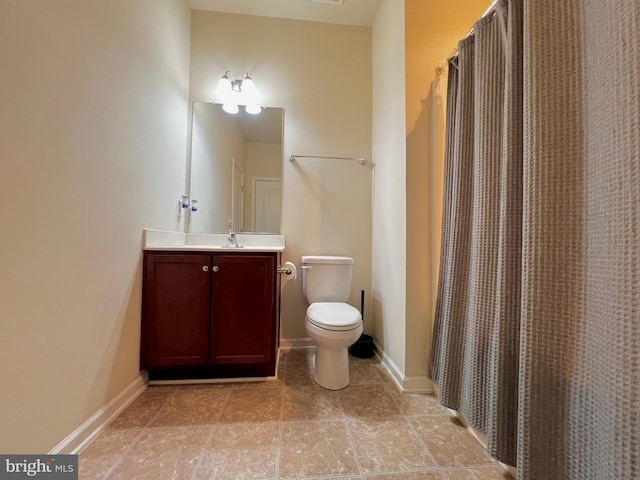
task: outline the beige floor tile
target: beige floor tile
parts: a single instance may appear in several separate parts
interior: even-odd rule
[[[413,432],[409,424],[402,417],[395,420],[378,421],[368,420],[352,420],[347,423],[362,473],[400,472],[425,468],[436,467],[436,465],[418,436]]]
[[[80,456],[89,456],[97,454],[116,454],[121,455],[128,449],[145,430],[141,428],[119,429],[109,427],[102,432],[85,448],[81,451]]]
[[[310,386],[317,385],[314,379],[313,370],[313,365],[315,353],[315,349],[306,349],[302,350],[293,350],[287,353],[286,364],[283,375],[283,383],[288,387]]]
[[[78,463],[79,479],[85,480],[102,479],[122,460],[124,454],[135,442],[142,434],[144,430],[139,428],[123,429],[125,428],[111,428],[109,427],[100,434],[79,454]]]
[[[394,474],[368,475],[362,477],[366,480],[444,480],[444,477],[436,470],[434,471],[417,472]]]
[[[312,477],[296,477],[288,478],[285,480],[362,480],[363,477],[359,475],[349,476],[338,476],[330,475],[332,476]],[[278,479],[281,480],[282,476]]]
[[[279,423],[265,423],[261,424],[247,424],[217,425],[213,427],[210,441],[206,446],[199,466],[193,478],[195,480],[266,479],[274,479],[276,476],[279,429]]]
[[[337,422],[295,422],[283,424],[280,460],[280,478],[310,477],[314,478],[327,475],[352,474],[357,474],[359,470],[349,439],[346,424],[342,421]]]
[[[449,410],[440,404],[436,396],[430,394],[408,393],[401,392],[395,389],[386,390],[396,401],[399,405],[404,415],[411,416],[438,415],[450,415]]]
[[[191,478],[198,464],[202,450],[208,439],[211,432],[211,427],[177,427],[172,428],[155,428],[147,429],[134,445],[127,451],[122,460],[109,475],[109,480],[122,480],[134,478],[138,480],[187,480]]]
[[[110,426],[112,428],[125,428],[142,427],[147,425],[155,418],[166,403],[171,395],[167,392],[154,392],[148,393],[146,391],[140,396],[119,415]]]
[[[78,461],[78,480],[103,480],[110,471],[118,465],[122,458],[120,455],[115,455],[101,454],[99,455],[93,455],[89,457],[85,456],[79,456]]]
[[[512,477],[500,466],[490,466],[486,467],[480,467],[460,469],[445,469],[443,471],[446,476],[447,480],[512,480]]]
[[[258,381],[246,382],[238,382],[230,384],[231,388],[235,389],[252,390],[258,390],[262,391],[267,390],[282,389],[284,386],[284,384],[280,378],[273,380]]]
[[[343,414],[337,392],[331,391],[315,385],[311,386],[302,386],[295,388],[288,387],[284,389],[284,394],[283,421],[324,420],[343,420]]]
[[[490,456],[483,447],[454,417],[438,416],[408,417],[415,429],[419,434],[436,461],[441,466],[469,466],[497,464]]]
[[[378,368],[376,367],[376,363],[369,359],[359,359],[350,357],[349,365],[350,383],[351,385],[370,384],[379,384],[383,382],[378,373]]]
[[[313,350],[294,350],[281,355],[279,378],[273,381],[191,385],[151,386],[79,455],[79,478],[85,480],[191,478],[195,480],[224,479],[275,480],[277,476],[289,480],[329,479],[336,480],[508,480],[508,476],[464,427],[455,423],[434,396],[401,393],[382,365],[375,359],[350,359],[351,384],[341,391],[330,391],[315,385],[312,374]]]
[[[373,363],[383,384],[388,387],[398,389],[398,386],[384,366],[376,359]]]
[[[168,399],[162,409],[151,423],[151,427],[163,427],[209,425],[216,423],[231,391],[229,386],[191,386],[186,388],[178,388]]]
[[[360,480],[363,478],[359,475],[355,476],[333,476],[327,477],[326,476],[327,480]],[[309,478],[304,478],[300,480],[309,480]]]
[[[282,362],[287,365],[298,366],[311,366],[313,361],[313,357],[315,354],[315,349],[296,349],[285,353],[281,358]]]
[[[283,382],[286,386],[294,387],[299,386],[308,386],[316,384],[313,375],[313,369],[311,365],[299,364],[294,364],[288,363],[285,368]]]
[[[267,388],[260,390],[244,389],[236,388],[231,391],[224,409],[219,419],[220,423],[249,423],[275,421],[279,421],[282,413],[283,391],[279,388]]]
[[[363,420],[367,419],[378,420],[382,420],[395,418],[402,414],[397,404],[388,392],[379,385],[351,385],[346,388],[338,392],[345,414],[350,418]]]

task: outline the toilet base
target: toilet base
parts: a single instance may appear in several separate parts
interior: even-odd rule
[[[331,390],[339,390],[345,388],[350,383],[348,356],[348,347],[332,348],[316,346],[316,353],[313,358],[313,367],[314,379],[317,384],[322,387]]]

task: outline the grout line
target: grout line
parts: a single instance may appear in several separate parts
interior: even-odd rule
[[[211,429],[208,437],[201,448],[200,454],[195,468],[190,478],[192,480],[194,480],[199,469],[204,459],[206,449],[210,443],[214,433],[216,427],[219,423],[221,417],[226,407],[228,402],[231,395],[231,389],[227,389],[226,397],[217,417],[215,423],[211,424]]]
[[[216,424],[211,426],[211,430],[207,439],[201,448],[197,463],[190,478],[192,480],[196,478],[196,475],[203,461],[205,454],[206,449],[212,439]]]
[[[176,391],[172,389],[171,393],[165,399],[163,404],[161,408],[159,408],[155,415],[149,420],[145,426],[144,424],[144,428],[146,428],[150,427],[153,422],[159,417],[162,412],[166,407],[168,403],[170,398],[174,396]]]
[[[425,451],[432,462],[433,462],[434,468],[433,470],[438,471],[446,480],[447,476],[443,472],[439,464],[435,459],[430,450],[426,444],[423,440],[421,436],[414,427],[409,415],[407,415],[403,407],[397,399],[395,395],[391,394],[385,390],[385,393],[390,396],[392,400],[396,405],[401,413],[401,416],[405,422],[408,426],[410,431],[414,434],[416,438]],[[404,394],[401,390],[398,393],[400,396]]]
[[[407,422],[411,431],[416,435],[416,437],[427,453],[429,457],[433,462],[438,472],[440,472],[444,479],[448,478],[442,469],[441,465],[437,462],[435,458],[426,444],[423,440],[420,434],[418,433],[409,417],[403,414],[403,417]]]
[[[157,413],[144,425],[139,427],[133,427],[134,429],[138,428],[140,431],[136,437],[130,443],[118,456],[118,460],[104,473],[102,480],[107,480],[117,467],[124,459],[126,455],[140,440],[143,434],[149,429],[151,424],[160,414],[165,408],[169,398],[173,396],[175,392],[173,390],[170,395],[164,400],[164,404],[159,408]],[[104,429],[91,443],[96,440],[105,433]],[[117,416],[124,414],[122,413],[132,406],[130,405]],[[145,394],[143,392],[138,398]]]
[[[107,470],[102,478],[103,480],[107,480],[116,468],[123,460],[126,455],[133,447],[135,445],[139,442],[147,427],[133,427],[141,430],[138,434],[129,444],[118,456],[118,460]],[[103,431],[100,435],[101,435],[105,432]]]
[[[351,432],[349,424],[349,418],[346,413],[342,400],[339,393],[336,393],[341,412],[343,422],[345,426],[348,441],[351,448],[353,452],[353,454],[358,470],[359,476],[362,480],[363,476],[362,468],[358,456],[354,441]]]
[[[282,451],[282,441],[284,424],[283,420],[284,416],[284,388],[280,388],[281,401],[280,412],[278,426],[278,438],[276,448],[276,455],[275,476],[276,480],[280,478],[280,471]],[[283,378],[282,380],[283,386],[286,386],[285,379],[286,381],[286,373],[288,362],[289,361],[285,361],[283,372]]]

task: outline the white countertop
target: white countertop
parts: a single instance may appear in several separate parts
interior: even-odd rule
[[[144,250],[163,251],[213,251],[241,253],[246,252],[282,252],[285,248],[285,235],[259,234],[252,234],[236,233],[236,242],[243,248],[224,247],[227,243],[228,234],[195,234],[149,229],[144,229]]]

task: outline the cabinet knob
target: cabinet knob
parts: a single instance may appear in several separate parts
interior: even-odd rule
[[[209,266],[205,265],[203,266],[202,267],[202,271],[207,272],[208,272],[209,268]]]
[[[213,266],[212,270],[214,271],[212,272],[218,272],[219,268],[218,266]]]

